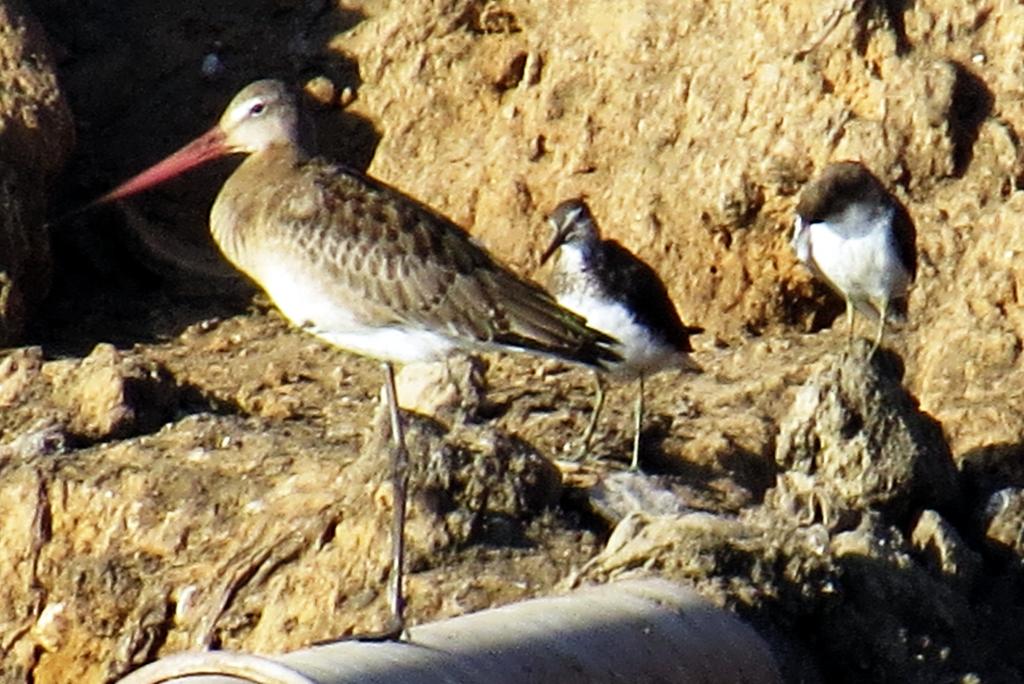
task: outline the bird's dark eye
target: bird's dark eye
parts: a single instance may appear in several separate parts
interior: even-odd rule
[[[259,116],[264,112],[266,107],[265,103],[261,102],[257,102],[250,107],[249,114],[252,116]]]

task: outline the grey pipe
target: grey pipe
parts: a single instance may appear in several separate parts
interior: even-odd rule
[[[711,684],[773,684],[783,681],[768,644],[734,614],[711,605],[687,587],[659,579],[624,581],[581,590],[568,595],[535,599],[412,628],[407,642],[379,642],[344,641],[271,657],[222,652],[177,654],[148,665],[122,679],[120,684],[154,684],[172,682],[183,684],[428,684],[505,684],[520,683],[599,684],[605,682]]]

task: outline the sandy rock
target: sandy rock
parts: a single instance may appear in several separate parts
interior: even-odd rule
[[[318,75],[307,80],[304,86],[304,91],[310,98],[323,107],[329,107],[335,104],[336,100],[336,88],[333,82],[327,77],[322,75]]]
[[[654,516],[636,512],[625,517],[613,530],[604,549],[570,579],[570,583],[604,581],[614,578],[653,574],[691,582],[701,594],[717,604],[730,606],[758,627],[761,634],[768,634],[792,619],[817,621],[842,600],[841,572],[829,547],[829,533],[822,525],[795,527],[787,521],[755,514],[734,518],[702,512]],[[796,643],[783,627],[777,645],[777,653],[793,648]],[[817,674],[805,681],[818,681]],[[801,660],[795,657],[787,667]]]
[[[669,551],[677,545],[687,545],[705,538],[718,539],[730,536],[736,539],[747,536],[748,530],[735,521],[728,521],[716,516],[698,512],[679,515],[649,516],[642,512],[636,511],[624,517],[613,530],[602,553],[591,560],[572,581],[577,582],[584,578],[625,571],[644,564],[653,559],[663,560],[676,555]]]
[[[178,405],[180,389],[165,367],[131,352],[119,352],[110,344],[99,344],[89,357],[81,360],[67,359],[45,361],[41,347],[29,347],[12,350],[0,363],[0,456],[21,461],[36,457],[62,453],[76,446],[99,440],[114,439],[152,431],[172,418]]]
[[[1018,444],[994,443],[964,454],[960,462],[961,476],[966,493],[973,506],[979,508],[985,505],[989,496],[995,491],[1009,487],[1024,487],[1024,461],[1021,457],[1021,450]]]
[[[676,492],[667,487],[656,478],[638,473],[627,471],[610,473],[587,489],[588,502],[597,514],[610,524],[615,525],[631,513],[642,513],[653,517],[687,513],[687,508]]]
[[[434,552],[454,539],[463,544],[476,534],[493,532],[502,536],[508,532],[499,526],[489,530],[485,528],[499,519],[505,524],[518,525],[557,503],[561,494],[561,475],[554,465],[522,441],[488,426],[463,425],[449,432],[435,421],[415,414],[403,414],[411,465],[410,487],[415,496],[414,507],[421,519],[410,536],[424,552]],[[373,437],[365,446],[357,470],[375,467],[382,473],[389,472],[387,457],[391,449],[390,423],[383,405],[377,412]],[[446,528],[451,536],[438,536]]]
[[[64,453],[70,449],[74,441],[64,423],[52,417],[44,417],[35,423],[27,426],[12,439],[0,444],[0,461],[12,460],[18,462],[28,461],[39,457]]]
[[[79,364],[50,364],[46,369],[52,380],[55,403],[69,413],[69,431],[91,441],[118,438],[151,431],[171,417],[177,402],[178,388],[165,369],[154,363],[120,353],[111,344],[100,344]]]
[[[15,0],[4,2],[0,7],[0,79],[5,84],[0,102],[3,106],[3,134],[0,138],[0,157],[18,164],[19,172],[36,174],[49,181],[60,171],[73,143],[74,134],[69,111],[57,84],[52,55],[42,28],[22,3]]]
[[[957,584],[959,590],[967,593],[972,591],[983,570],[983,561],[979,554],[967,545],[955,527],[934,510],[924,510],[915,524],[911,534],[911,543],[934,572]]]
[[[272,361],[266,365],[258,377],[243,383],[235,395],[234,400],[240,408],[248,413],[258,415],[265,418],[286,419],[298,417],[300,409],[300,402],[296,395],[298,389],[307,378],[291,374]]]
[[[67,681],[69,672],[86,681],[106,681],[163,652],[216,645],[253,650],[280,649],[283,630],[291,633],[290,646],[378,626],[387,611],[383,593],[388,567],[390,504],[387,480],[389,451],[375,437],[359,452],[350,440],[326,440],[318,430],[297,423],[282,426],[260,418],[189,417],[151,435],[101,444],[60,456],[0,462],[0,529],[13,570],[0,592],[4,607],[0,630],[19,656],[4,662],[45,681]],[[408,428],[414,468],[409,528],[411,568],[438,563],[454,547],[471,539],[505,543],[523,538],[523,527],[560,498],[560,482],[552,465],[503,435],[463,434],[449,442],[435,423],[413,417]],[[386,420],[378,420],[379,433],[386,435]]]
[[[987,545],[1001,555],[1013,558],[1019,563],[1024,562],[1024,488],[1005,488],[991,494],[982,513],[984,536]]]
[[[403,365],[396,374],[396,389],[400,406],[412,411],[446,420],[472,419],[485,403],[487,362],[479,356],[460,355],[443,362],[408,363]]]
[[[782,421],[775,454],[776,463],[787,472],[783,473],[775,490],[769,494],[770,505],[795,512],[806,511],[811,520],[819,519],[829,526],[839,525],[847,511],[877,509],[898,520],[919,505],[940,506],[952,504],[958,495],[953,463],[939,426],[919,411],[912,398],[880,361],[868,360],[869,344],[861,340],[851,353],[826,358],[816,373],[800,389],[788,416]]]
[[[41,347],[28,347],[14,350],[0,361],[0,407],[6,408],[18,403],[27,399],[25,394],[39,379],[43,365],[43,353]]]
[[[46,190],[70,152],[74,136],[70,113],[57,84],[54,63],[41,28],[19,1],[0,2],[0,206],[3,210],[0,214],[0,345],[9,344],[20,335],[34,307],[38,306],[50,287],[51,263],[48,234],[42,225],[45,209]]]
[[[604,550],[592,559],[570,582],[597,581],[652,573],[693,582],[703,596],[732,607],[776,642],[776,653],[799,652],[794,635],[816,654],[816,671],[800,675],[800,681],[940,681],[986,672],[996,678],[1007,676],[1005,662],[992,656],[1000,647],[979,642],[977,635],[989,628],[989,610],[997,610],[999,598],[982,608],[963,591],[963,578],[933,571],[930,560],[918,562],[918,553],[897,528],[885,524],[876,513],[864,514],[856,528],[834,535],[822,524],[798,525],[790,515],[766,507],[750,510],[736,520],[705,513],[653,516],[637,513],[626,516],[614,529]]]
[[[842,642],[840,650],[856,655],[852,667],[826,673],[826,681],[840,677],[848,681],[878,681],[890,678],[894,681],[936,681],[970,674],[973,668],[985,667],[991,653],[977,643],[974,635],[985,623],[966,596],[958,592],[958,585],[932,573],[924,566],[914,562],[910,547],[899,531],[881,522],[878,516],[867,515],[856,529],[834,535],[828,552],[841,572],[835,605],[831,606],[818,644],[829,652]]]

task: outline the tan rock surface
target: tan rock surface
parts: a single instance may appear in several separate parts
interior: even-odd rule
[[[877,509],[897,519],[920,510],[923,505],[947,508],[959,498],[955,468],[940,426],[921,413],[901,385],[898,373],[887,367],[885,355],[878,355],[868,362],[869,344],[858,340],[851,353],[822,361],[796,395],[788,415],[781,421],[776,443],[775,460],[782,474],[774,491],[782,493],[771,502],[776,505],[785,500],[794,505],[794,514],[814,520],[821,516],[823,524],[833,527],[853,509]]]
[[[54,62],[41,26],[18,0],[0,3],[0,209],[0,344],[10,344],[19,338],[32,313],[44,298],[50,286],[51,260],[48,235],[43,226],[47,190],[69,154],[73,143],[73,129],[70,113],[58,85]]]
[[[644,464],[661,470],[669,492],[695,513],[607,530],[591,516],[585,493],[628,453],[631,392],[613,385],[595,447],[605,464],[562,464],[563,490],[544,459],[571,455],[592,403],[588,374],[551,363],[492,357],[474,410],[442,415],[481,431],[440,438],[436,427],[421,428],[434,472],[433,488],[414,503],[411,615],[421,621],[553,590],[585,566],[596,580],[640,567],[685,577],[778,637],[790,670],[808,681],[869,681],[897,671],[908,681],[1019,679],[1020,595],[1019,491],[1023,487],[1021,253],[1024,8],[1008,0],[804,3],[420,0],[355,2],[85,3],[33,2],[65,60],[62,78],[74,101],[82,146],[61,197],[69,209],[207,129],[237,88],[258,77],[282,76],[311,94],[323,148],[448,214],[514,267],[531,273],[546,233],[542,216],[563,198],[585,193],[605,233],[634,249],[662,273],[686,320],[709,329],[696,343],[703,376],[661,375],[651,380]],[[61,278],[30,348],[11,352],[0,365],[0,478],[7,613],[0,612],[1,669],[10,681],[102,681],[154,656],[198,644],[274,650],[377,625],[383,617],[388,489],[370,430],[379,384],[378,369],[286,329],[278,318],[227,297],[205,234],[205,216],[226,164],[135,202],[127,231],[116,212],[95,213],[61,236]],[[831,531],[772,513],[764,494],[776,481],[776,440],[801,384],[845,339],[839,304],[796,263],[787,244],[798,190],[830,160],[860,158],[891,186],[916,220],[920,263],[907,326],[886,340],[905,363],[904,387],[939,425],[963,474],[961,509],[933,511],[910,523],[888,520],[875,508]],[[158,363],[181,389],[163,428],[131,437],[78,435],[49,378],[111,341],[129,361],[99,365],[117,374]],[[416,405],[443,405],[455,395],[423,391]],[[176,277],[155,282],[151,272],[169,258]],[[971,550],[983,550],[980,573],[949,570],[971,564]],[[518,470],[488,466],[519,453]]]
[[[178,389],[165,369],[154,363],[123,356],[111,344],[100,344],[81,362],[53,362],[44,371],[53,386],[55,404],[70,415],[69,428],[72,434],[89,441],[105,440],[152,432],[172,416],[178,399]]]

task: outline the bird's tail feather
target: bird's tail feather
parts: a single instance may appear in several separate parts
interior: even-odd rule
[[[615,349],[619,343],[615,338],[587,326],[584,318],[562,307],[549,294],[539,288],[522,293],[517,297],[505,298],[504,305],[509,324],[506,331],[499,332],[493,340],[497,343],[580,363],[600,369],[607,368],[623,358]]]

